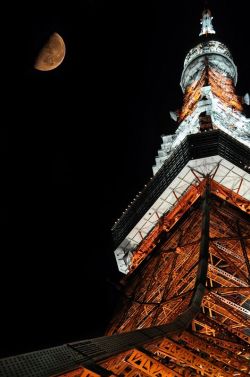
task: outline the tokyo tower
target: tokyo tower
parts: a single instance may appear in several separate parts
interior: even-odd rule
[[[105,336],[76,342],[48,349],[0,360],[0,376],[51,377],[85,377],[114,376],[124,377],[169,376],[178,377],[199,376],[226,377],[250,375],[250,120],[243,114],[243,106],[250,103],[249,95],[237,96],[235,88],[238,77],[237,67],[227,46],[217,40],[210,10],[206,9],[202,15],[198,45],[191,49],[185,58],[180,84],[183,92],[183,103],[180,109],[169,113],[178,126],[174,135],[162,135],[162,142],[153,169],[153,176],[124,212],[112,229],[118,268],[123,275],[119,284],[122,294],[116,311]]]

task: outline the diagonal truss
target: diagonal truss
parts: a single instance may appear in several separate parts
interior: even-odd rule
[[[139,359],[133,365],[149,376],[157,375],[143,369],[142,365],[149,365],[152,358],[164,366],[172,365],[173,369],[168,375],[190,376],[194,375],[215,376],[247,376],[250,372],[250,291],[248,262],[250,255],[250,245],[249,202],[237,193],[229,190],[210,178],[210,220],[208,268],[206,282],[206,290],[202,302],[200,312],[193,320],[188,330],[143,346],[141,350],[135,350],[131,357],[126,356],[126,361]],[[207,179],[196,171],[197,183],[190,188],[173,209],[160,219],[157,225],[141,243],[134,255],[133,264],[137,269],[124,278],[122,283],[126,287],[123,302],[123,310],[115,317],[108,334],[112,334],[146,328],[171,322],[188,308],[191,302],[199,266],[199,250],[201,239],[201,199]],[[139,352],[145,352],[144,356]],[[110,365],[106,364],[108,370]]]

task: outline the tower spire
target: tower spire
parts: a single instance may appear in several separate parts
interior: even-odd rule
[[[205,9],[202,14],[201,25],[202,25],[200,34],[198,35],[200,36],[202,35],[215,34],[215,31],[212,24],[213,17],[211,16],[211,12],[209,9]]]

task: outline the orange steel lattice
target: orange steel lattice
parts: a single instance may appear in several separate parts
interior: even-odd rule
[[[160,361],[137,349],[134,349],[120,355],[116,359],[111,359],[101,364],[106,369],[112,371],[116,376],[137,377],[151,376],[154,377],[179,377],[183,376],[183,373],[187,373],[184,375],[187,376],[190,374],[186,374],[191,370],[189,368],[185,368],[177,365],[173,362],[168,363],[168,365],[165,365]]]
[[[159,235],[164,231],[169,232],[171,229],[178,221],[183,215],[195,202],[201,195],[204,189],[205,185],[205,179],[196,186],[193,185],[182,198],[180,198],[175,206],[172,211],[168,213],[161,218],[157,224],[144,240],[143,240],[134,253],[133,256],[132,264],[130,268],[131,272],[138,267],[138,266],[147,255],[152,252],[156,245],[158,241]],[[250,203],[245,199],[238,194],[230,190],[216,182],[211,179],[211,192],[217,196],[233,205],[238,207],[245,212],[250,213]]]
[[[222,368],[217,366],[213,360],[213,362],[206,360],[206,358],[201,356],[195,352],[193,352],[185,347],[185,346],[178,343],[172,340],[166,338],[159,342],[156,346],[155,352],[163,358],[168,357],[174,358],[188,366],[192,367],[195,371],[204,375],[205,373],[212,377],[219,377],[217,376],[226,377],[231,377],[231,374],[223,370],[223,365]]]
[[[206,66],[203,71],[199,80],[195,81],[189,86],[186,89],[184,97],[184,102],[181,111],[180,110],[178,121],[181,122],[189,115],[193,112],[196,106],[202,95],[201,90],[204,85],[210,85],[213,94],[221,100],[225,105],[235,109],[242,112],[243,108],[242,105],[242,101],[239,96],[236,95],[233,81],[228,77],[226,77],[217,71],[213,68]]]
[[[204,229],[200,226],[203,222],[203,213],[202,204],[206,189],[209,181],[209,247],[205,279],[206,286],[197,311],[190,321],[188,328],[175,331],[145,344],[139,349],[134,348],[103,361],[99,362],[100,366],[110,372],[110,376],[131,377],[189,377],[196,376],[227,377],[234,376],[245,377],[250,374],[250,228],[249,220],[250,202],[238,194],[242,183],[242,178],[237,189],[233,191],[213,180],[214,176],[199,178],[193,170],[196,180],[170,210],[160,218],[156,224],[133,252],[129,273],[121,282],[123,289],[122,303],[114,318],[106,335],[111,335],[173,323],[192,307],[197,287],[197,278],[201,268],[201,246]],[[193,112],[202,96],[202,87],[209,85],[213,94],[221,103],[238,111],[242,112],[242,101],[236,94],[232,79],[221,74],[206,61],[200,79],[186,88],[182,109],[178,113],[180,123]],[[85,368],[80,368],[59,377],[98,377],[99,375]],[[213,128],[211,116],[200,114],[200,131],[205,131]]]
[[[82,367],[69,372],[63,374],[57,377],[100,377],[100,375],[91,371],[86,368],[84,368]]]
[[[211,376],[246,376],[250,374],[250,277],[249,259],[250,255],[250,245],[249,202],[239,195],[210,179],[210,218],[208,266],[205,292],[199,314],[195,317],[186,331],[181,331],[144,345],[141,350],[134,350],[109,360],[106,364],[106,368],[118,375],[131,376],[137,375],[138,368],[142,372],[141,376],[164,376],[164,367],[171,369],[166,375],[194,376],[198,375]],[[146,238],[141,243],[135,252],[131,272],[121,281],[124,288],[123,307],[116,315],[108,331],[108,335],[170,323],[189,307],[194,293],[199,261],[199,250],[201,238],[201,198],[204,192],[206,179],[202,179],[187,191],[172,210],[162,217]],[[159,374],[151,372],[161,366]],[[130,370],[127,375],[123,370]]]
[[[3,371],[11,371],[10,377],[17,375],[15,366],[22,369],[29,359],[35,369],[44,355],[45,372],[36,376],[53,376],[53,370],[61,371],[57,377],[206,377],[248,377],[250,373],[250,201],[238,194],[246,196],[249,166],[247,135],[248,120],[242,115],[243,103],[249,102],[249,95],[244,100],[236,94],[234,83],[237,78],[237,71],[225,46],[215,40],[210,50],[209,43],[192,49],[186,58],[180,87],[185,88],[183,106],[170,116],[180,124],[175,135],[166,135],[153,168],[157,174],[153,185],[143,195],[135,206],[118,221],[116,239],[118,246],[116,256],[120,271],[129,272],[120,282],[121,299],[106,336],[68,344],[53,352],[39,353],[33,360],[33,355],[26,355],[13,361],[3,360]],[[155,209],[157,202],[162,200],[165,194],[169,210],[161,216]],[[146,217],[145,210],[150,207],[156,218],[139,227]],[[213,166],[219,155],[226,166]],[[132,235],[136,229],[143,239],[137,244],[137,234]],[[151,229],[144,238],[141,229]],[[204,15],[212,19],[210,11],[205,11]],[[181,198],[176,193],[181,186]],[[208,138],[199,138],[207,132]],[[212,128],[222,128],[219,133]],[[197,166],[207,173],[199,172]],[[226,187],[216,181],[224,182]],[[15,369],[10,368],[12,362]]]

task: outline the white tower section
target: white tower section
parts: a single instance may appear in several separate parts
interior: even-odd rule
[[[115,255],[120,273],[128,274],[139,264],[148,252],[148,242],[152,241],[157,226],[162,226],[161,219],[169,212],[177,209],[179,201],[192,186],[209,174],[213,180],[234,193],[250,201],[250,163],[249,159],[250,139],[250,120],[243,114],[243,104],[250,104],[249,94],[240,98],[236,93],[235,86],[237,82],[237,70],[230,52],[226,46],[218,41],[210,39],[214,33],[210,11],[204,11],[202,22],[202,39],[199,44],[190,50],[185,59],[180,84],[184,95],[182,108],[175,111],[170,111],[170,116],[178,125],[176,132],[171,135],[162,136],[162,143],[153,167],[153,175],[149,182],[130,204],[117,221],[112,229],[116,245]],[[173,221],[178,221],[178,216],[172,216]],[[154,248],[158,241],[152,243]]]
[[[184,94],[184,103],[182,109],[170,113],[171,118],[179,123],[178,127],[174,135],[170,135],[162,136],[162,141],[161,148],[158,152],[153,169],[154,175],[159,170],[164,162],[188,135],[205,131],[201,129],[201,119],[210,120],[211,125],[210,129],[219,129],[233,137],[246,146],[250,147],[250,119],[245,116],[242,111],[242,103],[248,104],[250,99],[237,96],[235,92],[235,86],[237,82],[237,68],[234,63],[230,51],[225,45],[218,41],[209,39],[200,43],[195,47],[190,50],[185,59],[180,85]],[[215,33],[212,27],[210,11],[204,11],[202,21],[202,30],[200,35]]]
[[[201,31],[199,35],[215,34],[215,30],[213,28],[212,22],[213,18],[211,15],[211,14],[210,10],[204,10],[204,13],[203,11],[201,22],[200,22],[202,26]]]

